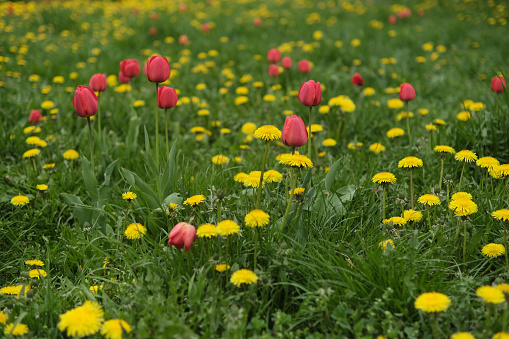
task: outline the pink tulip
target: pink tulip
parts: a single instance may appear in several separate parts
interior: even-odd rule
[[[292,67],[292,61],[290,57],[284,57],[282,60],[282,67],[285,69],[291,69]]]
[[[415,98],[416,94],[416,93],[412,85],[408,83],[404,83],[400,85],[400,91],[399,95],[401,100],[406,102],[411,101]]]
[[[174,88],[173,88],[166,86],[161,86],[158,91],[158,104],[159,108],[161,108],[166,109],[175,107],[176,104],[178,100],[178,96]]]
[[[270,63],[275,63],[279,62],[281,58],[281,54],[279,50],[274,48],[268,51],[267,58]]]
[[[89,82],[89,86],[93,91],[98,92],[102,92],[106,90],[107,84],[107,79],[105,74],[103,74],[97,73],[92,76]]]
[[[122,71],[120,71],[118,75],[118,79],[120,83],[126,84],[130,82],[131,78],[124,75]]]
[[[79,85],[76,90],[73,98],[72,103],[75,108],[77,114],[81,117],[89,117],[95,115],[98,109],[98,99],[96,95],[93,90],[88,87]]]
[[[396,24],[397,20],[396,16],[392,15],[390,15],[388,19],[389,23],[392,25]]]
[[[259,27],[262,25],[262,20],[258,17],[254,19],[253,22],[254,26]]]
[[[298,68],[300,72],[306,74],[304,73],[309,73],[311,69],[311,67],[308,61],[306,60],[302,60],[298,62]]]
[[[352,77],[351,82],[352,80],[352,84],[358,86],[362,86],[364,85],[364,81],[362,77],[359,73],[355,73]]]
[[[298,147],[302,146],[307,143],[308,137],[308,132],[304,123],[302,119],[296,115],[291,115],[286,118],[283,128],[282,133],[282,140],[285,145],[293,147]]]
[[[180,35],[179,38],[179,44],[182,45],[189,45],[190,43],[189,39],[188,39],[187,35]]]
[[[147,63],[147,76],[149,81],[158,83],[165,82],[170,76],[171,71],[169,63],[167,59],[159,55],[148,58]]]
[[[120,68],[124,76],[131,78],[138,76],[140,69],[138,61],[135,59],[126,59],[120,62]]]
[[[321,87],[319,82],[315,82],[314,80],[310,80],[303,83],[299,89],[298,98],[303,105],[308,107],[317,106],[321,103],[322,95]]]
[[[42,115],[39,110],[32,110],[30,113],[29,118],[29,122],[34,125],[39,123],[42,118]]]
[[[491,81],[491,90],[496,93],[501,93],[504,91],[504,87],[507,87],[506,82],[506,80],[502,77],[495,76],[497,77],[493,77]]]
[[[169,238],[168,244],[175,247],[180,249],[184,248],[184,252],[188,252],[191,246],[197,238],[196,232],[196,228],[190,224],[185,222],[181,222],[176,225],[171,231],[168,238]]]
[[[275,77],[279,76],[279,66],[273,64],[269,66],[268,73],[271,77]]]

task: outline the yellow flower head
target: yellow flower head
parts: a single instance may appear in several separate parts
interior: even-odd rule
[[[240,269],[232,274],[230,281],[233,284],[240,287],[241,284],[249,284],[256,283],[258,279],[257,275],[252,271],[247,269]]]
[[[8,286],[0,288],[0,295],[13,295],[18,296],[20,295],[22,290],[24,289],[24,295],[26,296],[28,291],[31,289],[30,285],[18,285],[14,286]]]
[[[11,203],[16,206],[22,206],[30,202],[29,198],[20,194],[19,195],[14,197],[11,199]]]
[[[401,136],[403,136],[405,133],[403,129],[399,128],[391,128],[386,134],[388,138],[395,138]]]
[[[15,327],[13,322],[12,324],[7,325],[4,330],[4,334],[10,334],[16,336],[20,336],[25,334],[28,333],[28,329],[29,330],[27,325],[20,323],[18,323]]]
[[[267,141],[276,140],[280,139],[282,135],[282,132],[276,127],[272,125],[265,125],[260,127],[254,131],[254,137],[260,139]]]
[[[71,160],[77,159],[79,156],[78,152],[72,149],[66,150],[63,154],[64,159]]]
[[[248,97],[246,96],[239,96],[234,99],[234,104],[237,106],[241,105],[249,101]]]
[[[405,225],[407,221],[405,218],[396,216],[397,217],[392,217],[388,219],[385,219],[382,221],[384,224],[391,223],[396,226],[400,226]]]
[[[442,126],[446,125],[445,121],[441,119],[435,119],[434,122],[437,126],[438,125]]]
[[[392,184],[396,182],[396,178],[392,173],[386,172],[380,172],[382,173],[378,173],[373,176],[372,180],[374,183],[383,184]]]
[[[265,172],[264,171],[263,180],[263,181],[268,183],[275,182],[279,182],[282,178],[282,174],[279,172],[275,170],[269,170]]]
[[[287,153],[289,154],[283,154],[280,156],[279,163],[286,166],[298,168],[311,168],[313,167],[313,163],[311,161],[307,156],[299,154],[293,154]]]
[[[386,248],[388,245],[392,247],[392,249],[396,248],[394,247],[394,243],[392,239],[388,239],[388,240],[383,241],[378,244],[378,246],[384,250],[386,250]]]
[[[182,203],[185,205],[196,206],[198,205],[206,199],[204,195],[195,195],[187,199]]]
[[[146,234],[147,230],[146,227],[139,223],[131,223],[126,229],[124,233],[124,234],[127,238],[131,240],[135,239],[139,239]]]
[[[8,319],[8,315],[2,311],[0,311],[0,324],[6,324],[6,323]]]
[[[382,152],[386,150],[386,147],[380,143],[374,143],[369,146],[369,149],[371,152],[378,153]]]
[[[458,193],[454,193],[451,197],[451,200],[455,200],[459,199],[464,198],[472,200],[472,195],[466,192],[456,192]]]
[[[467,332],[458,332],[451,335],[450,339],[475,339],[475,337],[471,334]]]
[[[128,201],[129,202],[130,202],[138,197],[137,196],[135,193],[131,192],[125,192],[121,194],[123,199]]]
[[[238,233],[240,232],[240,228],[238,224],[235,222],[231,220],[223,220],[217,224],[217,230],[220,236],[227,236]]]
[[[304,188],[299,187],[294,189],[293,194],[297,196],[302,194],[303,192],[304,194],[305,188]],[[289,194],[292,194],[292,192],[290,189]]]
[[[196,232],[196,235],[201,238],[205,237],[210,238],[215,237],[218,235],[218,231],[215,225],[207,223],[208,224],[204,224],[199,227]]]
[[[457,120],[462,121],[464,122],[469,120],[471,116],[470,112],[466,111],[465,111],[458,113],[456,116]]]
[[[67,336],[78,337],[88,336],[98,332],[104,320],[104,312],[100,305],[87,299],[84,304],[60,315],[60,320],[57,326],[60,331],[67,331]]]
[[[223,165],[228,163],[229,162],[229,158],[223,155],[217,155],[213,157],[212,158],[212,162],[216,165]]]
[[[391,109],[399,109],[403,107],[404,105],[403,101],[400,101],[402,100],[395,98],[397,99],[390,99],[387,103],[388,107]]]
[[[336,140],[332,139],[333,138],[330,138],[323,140],[322,145],[326,147],[332,147],[336,145],[337,144]]]
[[[484,168],[491,168],[495,166],[499,166],[500,165],[499,161],[495,158],[489,156],[480,158],[476,161],[476,165],[481,167]]]
[[[507,332],[499,332],[495,334],[494,334],[492,338],[493,339],[509,339],[509,333]]]
[[[46,109],[48,110],[53,108],[54,106],[54,105],[53,101],[47,100],[43,102],[42,101],[41,108]]]
[[[25,263],[26,265],[33,266],[44,266],[44,263],[40,260],[26,260]]]
[[[29,271],[29,277],[31,278],[35,278],[40,279],[40,277],[45,277],[47,276],[47,272],[45,270],[41,269],[34,269]]]
[[[460,216],[463,217],[468,216],[478,211],[478,208],[476,204],[471,200],[467,198],[458,198],[460,199],[452,200],[449,204],[449,209],[454,210],[456,216]]]
[[[422,216],[422,214],[420,211],[416,211],[412,209],[408,209],[410,210],[405,210],[403,213],[403,218],[407,220],[408,221],[412,221],[416,222],[421,220]]]
[[[491,257],[495,257],[501,255],[505,253],[505,250],[504,245],[500,244],[491,243],[486,245],[481,250],[484,255],[491,258]]]
[[[38,184],[37,186],[36,184],[36,189],[41,190],[39,191],[44,191],[48,189],[48,185],[44,184]]]
[[[122,339],[123,333],[127,333],[127,334],[132,332],[130,325],[126,321],[119,319],[112,319],[105,322],[104,323],[101,328],[101,334],[105,336],[105,338],[110,339]]]
[[[475,153],[469,150],[464,150],[457,152],[455,156],[455,160],[459,161],[470,162],[477,160],[477,157]]]
[[[428,313],[437,312],[441,312],[445,310],[450,306],[451,300],[444,294],[437,292],[429,292],[421,294],[417,297],[414,303],[415,308],[423,311]]]
[[[430,131],[430,132],[438,130],[436,129],[438,128],[434,125],[432,124],[428,124],[425,126],[426,130]]]
[[[424,194],[418,198],[418,202],[429,206],[440,205],[440,200],[436,195],[432,194]]]
[[[219,264],[215,266],[215,270],[219,272],[223,272],[230,269],[231,266],[226,264]]]
[[[476,295],[480,297],[487,303],[499,304],[505,302],[505,297],[503,293],[503,292],[496,288],[491,286],[482,286],[476,289]]]
[[[243,125],[241,128],[242,133],[246,134],[247,135],[253,135],[257,128],[256,124],[249,122],[248,122],[244,124]]]
[[[241,172],[237,174],[234,177],[234,181],[238,182],[242,182],[241,183],[245,180],[244,179],[248,177],[248,174],[244,173],[245,172]]]
[[[422,160],[418,158],[413,156],[409,156],[404,158],[398,162],[398,168],[405,168],[410,170],[413,169],[424,166]]]
[[[509,221],[509,209],[501,209],[491,213],[492,217],[496,219],[497,220],[501,220],[505,222]]]
[[[43,168],[46,169],[51,169],[55,167],[55,163],[49,163],[51,164],[47,164],[43,165]]]
[[[414,116],[413,112],[402,112],[397,115],[397,121],[401,121],[402,119],[406,119],[407,117],[409,118],[413,118]]]
[[[454,154],[455,152],[454,148],[453,148],[449,146],[442,145],[438,145],[434,147],[433,151],[439,153],[447,153]]]
[[[270,216],[266,213],[263,211],[259,209],[255,209],[248,213],[245,217],[244,221],[247,227],[262,227],[267,225],[270,221]]]
[[[495,178],[497,179],[501,179],[505,178],[509,176],[509,164],[503,164],[498,166],[494,166],[488,170],[490,170],[490,175]]]
[[[38,149],[31,149],[29,150],[25,152],[24,151],[23,158],[29,158],[34,157],[34,156],[39,154],[40,152],[40,150]]]
[[[501,291],[505,294],[509,294],[509,284],[505,283],[501,283],[503,284],[499,284],[495,286],[495,287]]]

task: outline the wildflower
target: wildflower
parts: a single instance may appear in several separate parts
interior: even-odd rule
[[[443,154],[447,153],[454,154],[455,152],[454,148],[453,148],[449,146],[442,145],[438,145],[434,147],[433,151],[439,153],[443,153]]]
[[[365,96],[373,96],[375,94],[375,90],[374,89],[370,87],[367,87],[363,89],[362,94]]]
[[[423,116],[428,114],[429,112],[429,110],[425,108],[419,108],[417,111],[419,114]]]
[[[408,117],[409,118],[413,118],[414,116],[413,112],[402,112],[397,115],[397,121],[402,121],[400,120],[404,119]]]
[[[23,153],[23,158],[27,158],[34,157],[34,156],[39,154],[40,152],[40,150],[38,149],[31,149]]]
[[[434,122],[435,124],[443,126],[446,125],[445,121],[441,119],[435,119]]]
[[[386,172],[380,172],[382,173],[375,174],[372,179],[372,180],[374,183],[383,184],[392,184],[396,182],[396,178],[392,173]]]
[[[387,245],[391,246],[392,249],[396,248],[394,247],[394,243],[392,239],[388,239],[388,240],[383,241],[378,244],[378,246],[384,250],[385,251],[387,247]]]
[[[402,101],[399,99],[390,99],[387,103],[388,107],[391,109],[399,109],[403,107],[404,105],[403,101]]]
[[[509,284],[505,283],[501,283],[503,284],[499,284],[494,287],[501,291],[505,294],[509,294]]]
[[[238,233],[240,232],[240,228],[238,224],[235,222],[231,220],[223,220],[217,224],[217,228],[218,232],[221,236],[227,236]]]
[[[441,312],[447,309],[450,305],[451,300],[444,294],[437,292],[429,292],[421,294],[417,297],[414,303],[415,308],[423,311],[428,313],[435,312]]]
[[[6,323],[8,319],[8,315],[2,311],[0,311],[0,324],[6,324]]]
[[[464,122],[469,120],[471,116],[470,112],[466,111],[465,111],[458,113],[456,116],[457,120],[462,121]]]
[[[492,217],[496,219],[497,220],[501,220],[506,222],[509,221],[509,209],[501,209],[491,213]]]
[[[54,106],[54,105],[53,101],[47,100],[43,102],[42,101],[41,108],[48,110],[53,108]]]
[[[20,194],[19,195],[14,197],[11,199],[11,203],[16,206],[22,206],[28,203],[29,203],[29,198]]]
[[[396,216],[397,217],[392,217],[388,219],[384,219],[382,222],[382,223],[387,224],[387,223],[391,223],[396,226],[400,226],[405,225],[407,221],[405,218]]]
[[[98,332],[104,320],[104,312],[100,305],[87,299],[84,304],[60,315],[60,320],[57,326],[60,331],[67,331],[67,336],[79,337],[91,335]]]
[[[269,223],[270,219],[269,215],[263,211],[259,209],[255,209],[248,213],[245,217],[244,221],[247,227],[260,227],[265,226]]]
[[[98,291],[103,289],[104,285],[94,285],[89,287],[89,291],[90,291],[94,293],[98,293]],[[102,266],[105,267],[105,266],[106,265]]]
[[[505,332],[499,332],[494,335],[493,335],[492,339],[509,339],[509,333]]]
[[[51,164],[47,164],[43,165],[43,168],[46,169],[51,169],[55,167],[55,163],[49,163]]]
[[[386,134],[388,138],[395,138],[404,135],[404,130],[400,128],[391,128]]]
[[[247,284],[256,283],[258,279],[257,275],[252,271],[247,269],[240,269],[232,274],[230,281],[233,284],[240,287],[241,284]]]
[[[244,179],[248,177],[248,174],[244,173],[245,172],[241,172],[237,174],[234,177],[234,181],[238,182],[242,182],[241,183],[245,180]]]
[[[13,322],[12,324],[7,325],[4,330],[4,334],[10,334],[15,336],[27,334],[29,329],[27,325],[20,323],[18,323],[15,327]]]
[[[248,176],[243,179],[242,183],[243,183],[245,187],[251,187],[255,188],[259,187],[260,183],[260,181],[261,171],[251,171]],[[262,181],[262,188],[265,184],[265,181]]]
[[[217,155],[213,157],[212,158],[212,162],[217,165],[220,165],[227,164],[229,161],[228,157],[227,157],[223,155]]]
[[[302,194],[303,192],[304,194],[305,188],[297,187],[299,188],[295,188],[293,192],[293,194],[297,196]],[[289,194],[292,194],[291,190],[290,189]]]
[[[29,277],[31,278],[35,278],[40,279],[41,276],[44,277],[48,276],[47,275],[46,271],[41,269],[34,269],[29,271]]]
[[[187,253],[194,242],[197,238],[197,233],[196,228],[192,225],[185,222],[181,222],[174,226],[170,233],[168,237],[168,244],[175,247],[180,249],[184,248],[185,253],[186,251]]]
[[[322,142],[322,145],[328,147],[332,147],[336,145],[337,143],[334,139],[330,138],[326,139]]]
[[[466,192],[456,192],[458,193],[454,193],[451,197],[451,200],[455,200],[464,198],[472,200],[472,195]]]
[[[135,193],[131,192],[124,192],[126,193],[122,193],[122,197],[123,199],[128,201],[129,202],[130,202],[138,197],[137,196]]]
[[[124,234],[127,238],[131,240],[135,239],[139,239],[146,234],[147,230],[142,224],[138,223],[131,223],[126,229],[124,233]]]
[[[491,243],[486,245],[481,250],[484,255],[491,258],[491,257],[495,257],[501,255],[505,253],[505,250],[504,245],[500,244]]]
[[[39,127],[33,126],[29,126],[25,128],[24,127],[23,131],[25,134],[32,133],[39,133],[41,132],[41,128]]]
[[[79,156],[78,152],[72,149],[66,150],[63,154],[64,159],[71,160],[77,159]]]
[[[36,184],[36,189],[41,190],[39,191],[44,191],[48,189],[48,185],[44,184],[38,184],[37,186]]]
[[[219,272],[223,272],[230,269],[231,266],[226,264],[219,264],[215,266],[215,270]]]
[[[460,199],[452,200],[449,204],[449,209],[454,210],[456,216],[460,216],[465,217],[477,212],[478,208],[476,204],[471,200],[467,198],[458,198]]]
[[[499,166],[500,164],[498,160],[492,157],[489,156],[480,158],[476,161],[476,165],[481,167],[484,168],[492,168],[495,166]]]
[[[127,333],[127,334],[132,332],[130,325],[126,321],[119,319],[112,319],[105,322],[104,323],[101,328],[101,334],[105,336],[105,338],[110,339],[122,339],[123,333]]]
[[[210,238],[215,237],[219,234],[218,233],[216,226],[212,224],[206,223],[208,224],[204,224],[199,227],[196,232],[196,235],[201,238],[205,237]]]
[[[408,209],[410,210],[405,210],[403,213],[403,218],[407,220],[408,221],[412,221],[416,222],[420,220],[422,218],[422,214],[420,211],[416,211],[412,209]]]
[[[239,96],[234,99],[234,104],[237,106],[241,105],[249,101],[248,97],[246,96]]]
[[[282,154],[279,160],[279,163],[283,165],[298,168],[311,168],[313,167],[313,163],[311,161],[307,156],[299,154],[293,154],[287,153],[289,154]]]
[[[495,178],[499,179],[500,178],[504,178],[508,176],[509,176],[509,164],[502,164],[504,165],[494,166],[489,170],[491,170],[490,174]]]
[[[477,160],[477,157],[475,153],[469,150],[464,150],[457,152],[455,156],[455,160],[459,161],[470,162]]]
[[[195,195],[187,199],[182,203],[185,205],[196,206],[198,205],[206,199],[204,195]]]
[[[434,125],[432,124],[428,124],[425,126],[426,130],[430,131],[430,132],[438,130],[436,129],[438,128]]]
[[[423,164],[422,160],[418,158],[413,156],[409,156],[404,158],[398,162],[398,168],[414,169],[423,166]]]
[[[371,152],[378,153],[382,152],[386,150],[386,147],[384,146],[380,143],[374,143],[369,146],[369,149]]]
[[[502,291],[491,286],[482,286],[476,289],[476,295],[482,298],[485,302],[489,303],[498,304],[505,302],[505,297]]]
[[[26,265],[33,266],[44,266],[44,263],[40,260],[26,260],[25,263]]]
[[[282,132],[276,127],[272,125],[264,125],[255,130],[253,134],[255,138],[261,139],[267,141],[280,139],[282,135]]]
[[[279,182],[282,178],[282,174],[279,172],[275,170],[269,170],[263,173],[263,181],[266,182],[270,183],[273,182]]]
[[[458,332],[451,335],[450,339],[475,339],[475,337],[471,334],[467,332]]]
[[[418,202],[429,206],[440,205],[440,200],[436,195],[430,194],[425,194],[418,198]]]

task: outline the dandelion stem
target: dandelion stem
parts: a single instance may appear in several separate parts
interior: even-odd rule
[[[506,266],[508,270],[509,268],[509,261],[507,251],[507,224],[505,223],[503,223],[504,229],[504,246],[505,252],[504,250],[505,256]]]
[[[458,191],[462,190],[461,189],[461,184],[464,170],[466,163],[465,161],[463,164],[463,166],[461,171],[460,178],[458,187]]]
[[[439,181],[439,191],[441,190],[443,177],[443,167],[444,159],[442,155],[441,158],[441,167]]]
[[[382,208],[382,216],[383,216],[382,220],[386,219],[386,210],[385,212],[386,204],[386,189],[384,186],[383,191]]]
[[[466,222],[465,220],[463,221],[464,231],[463,248],[463,263],[465,263],[466,259],[466,233],[467,235],[466,228]]]
[[[156,131],[155,139],[155,143],[156,163],[159,168],[159,136],[158,129],[159,131],[158,120],[158,83],[156,82],[156,106],[155,123]]]
[[[455,239],[455,243],[457,240],[459,235],[460,227],[460,218],[458,218],[457,228],[456,230]]]
[[[87,118],[89,129],[89,141],[90,149],[91,163],[92,169],[94,172],[94,161],[93,144],[93,140],[91,124],[90,118],[88,115]]]
[[[309,118],[308,122],[309,126],[309,134],[311,137],[311,131],[312,113],[312,106],[310,106],[309,109]],[[311,159],[311,149],[312,151],[311,144],[311,143],[308,139],[308,158]]]
[[[427,211],[428,217],[429,229],[431,232],[432,227],[430,215],[430,208],[432,207],[428,206]]]
[[[223,201],[219,200],[217,208],[217,214],[216,219],[217,221],[215,222],[219,223],[221,220],[221,212],[222,202]]]
[[[297,173],[295,172],[291,173],[292,177],[292,181],[291,185],[290,194],[289,200],[286,208],[284,217],[278,234],[278,238],[280,237],[286,224],[288,216],[291,206],[294,196],[294,192],[296,185],[297,177]]]
[[[414,208],[414,203],[413,186],[413,182],[412,171],[410,168],[410,188],[411,202],[411,206],[413,210]]]
[[[255,209],[258,209],[261,196],[261,194],[263,183],[263,177],[265,169],[266,161],[268,153],[269,145],[269,140],[266,140],[266,143],[264,156],[262,164],[261,174],[260,175],[260,179],[257,192],[257,196],[255,205]]]
[[[254,227],[254,269],[258,268],[257,267],[257,246],[258,232],[258,228],[256,227]]]
[[[169,160],[169,150],[168,133],[168,129],[167,112],[167,108],[165,108],[165,129],[166,147],[166,154],[168,157]]]
[[[432,330],[434,339],[436,339],[440,338],[438,326],[438,315],[437,313],[433,313],[432,316]]]

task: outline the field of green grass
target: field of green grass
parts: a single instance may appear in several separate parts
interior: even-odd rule
[[[509,68],[508,4],[501,0],[433,0],[417,1],[277,0],[75,1],[0,2],[0,336],[41,338],[509,338],[509,260],[506,252],[509,221],[509,94],[503,85]],[[158,107],[157,88],[173,87],[179,100],[166,110]],[[136,59],[140,70],[137,76],[120,75],[122,60]],[[84,88],[97,73],[107,88],[96,94]],[[311,122],[311,135],[304,130]],[[304,105],[309,97],[314,106]]]

